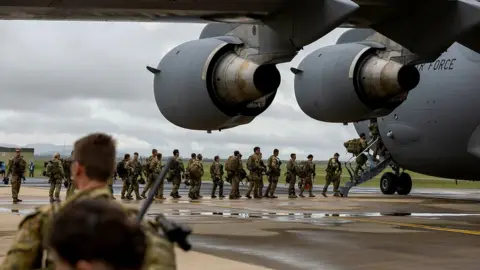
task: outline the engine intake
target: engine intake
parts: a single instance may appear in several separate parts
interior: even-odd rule
[[[236,45],[228,42],[229,38],[207,38],[183,43],[166,54],[158,65],[154,80],[154,93],[157,106],[166,119],[179,127],[196,130],[218,130],[232,127],[250,122],[269,107],[273,100],[281,81],[280,74],[275,65],[260,65],[250,60],[239,57],[234,50]]]
[[[375,53],[376,49],[359,43],[348,43],[324,47],[313,52],[304,58],[297,69],[292,69],[295,74],[294,86],[297,102],[304,113],[317,120],[327,122],[338,122],[342,123],[359,121],[365,119],[387,115],[404,101],[409,91],[415,88],[419,84],[420,74],[414,66],[405,66],[393,61],[381,59]]]

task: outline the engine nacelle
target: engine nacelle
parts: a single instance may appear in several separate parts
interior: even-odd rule
[[[295,75],[294,84],[296,99],[303,112],[312,118],[320,121],[346,123],[387,115],[402,103],[406,99],[407,93],[418,85],[420,78],[418,70],[413,66],[404,66],[396,62],[382,59],[375,54],[377,49],[358,43],[346,43],[321,48],[313,52],[304,58],[297,69],[291,68]]]
[[[251,122],[257,116],[266,110],[272,102],[281,81],[280,74],[275,65],[259,65],[249,60],[239,57],[234,50],[242,42],[234,37],[215,37],[186,42],[176,47],[165,55],[154,72],[154,94],[158,108],[167,120],[176,125],[183,128],[197,130],[220,130]]]

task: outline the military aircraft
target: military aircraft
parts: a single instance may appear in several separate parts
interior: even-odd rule
[[[155,0],[122,1],[102,0],[89,1],[61,0],[2,0],[0,4],[1,19],[97,20],[208,23],[198,39],[181,44],[167,53],[156,67],[146,67],[154,76],[154,95],[159,111],[172,123],[185,129],[213,131],[226,129],[249,123],[268,108],[273,101],[281,80],[276,64],[288,62],[304,47],[338,27],[355,28],[341,36],[337,44],[319,49],[305,57],[300,65],[291,69],[295,76],[295,94],[300,108],[309,116],[320,121],[336,123],[354,123],[358,132],[364,131],[369,119],[378,119],[380,134],[389,154],[371,173],[363,175],[362,182],[393,163],[396,174],[386,173],[382,178],[381,187],[384,194],[409,194],[411,187],[411,180],[408,174],[400,173],[400,168],[443,177],[479,180],[474,166],[479,156],[479,117],[474,110],[480,95],[475,93],[480,59],[480,3],[476,0],[231,0]]]

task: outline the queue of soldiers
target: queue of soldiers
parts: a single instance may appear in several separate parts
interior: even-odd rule
[[[281,172],[281,162],[278,157],[279,150],[275,149],[265,165],[259,147],[255,147],[246,162],[247,173],[243,165],[242,154],[237,150],[226,160],[225,164],[221,164],[219,156],[215,157],[209,173],[213,182],[211,193],[211,198],[217,198],[216,193],[218,188],[218,197],[224,198],[223,187],[226,180],[231,186],[230,199],[238,199],[242,197],[239,192],[239,186],[245,179],[248,184],[248,189],[245,195],[246,198],[276,198],[275,193]],[[133,159],[129,154],[125,154],[123,160],[114,165],[114,173],[122,179],[121,199],[133,200],[133,192],[136,200],[143,200],[163,168],[162,161],[162,154],[153,149],[145,164],[141,164],[138,153],[134,152]],[[170,196],[175,199],[181,198],[178,192],[183,178],[186,186],[190,186],[188,197],[192,199],[199,199],[203,197],[200,193],[204,171],[201,154],[192,153],[186,169],[176,148],[173,152],[174,161],[167,174],[166,180],[172,183],[173,188]],[[303,192],[307,189],[309,197],[316,197],[313,193],[313,180],[315,176],[315,166],[312,155],[308,155],[307,160],[298,162],[295,153],[292,153],[286,166],[285,179],[289,186],[288,193],[289,198],[305,197]],[[49,178],[50,187],[49,192],[50,202],[61,201],[60,196],[62,181],[67,190],[66,199],[74,194],[75,186],[69,171],[73,160],[74,151],[67,159],[61,159],[60,154],[56,153],[51,161],[46,163],[45,175]],[[21,184],[21,180],[24,176],[27,164],[21,155],[21,150],[16,148],[16,155],[9,161],[7,176],[12,175],[12,198],[14,203],[23,201],[18,196]],[[358,180],[367,161],[367,155],[362,154],[367,148],[366,136],[363,132],[359,138],[350,140],[344,143],[347,152],[354,154],[356,165],[352,177],[354,181]],[[338,160],[340,154],[336,153],[327,163],[325,185],[321,194],[326,197],[326,192],[329,185],[333,183],[334,196],[339,196],[339,187],[342,170],[341,164]],[[378,161],[377,154],[384,155],[386,150],[380,139],[378,141],[373,154],[373,161]],[[372,121],[369,127],[371,136],[373,141],[379,138],[377,121]],[[163,193],[164,181],[155,192],[155,199],[160,200],[166,199]],[[113,196],[114,175],[110,175],[107,184]],[[264,175],[268,181],[268,185],[264,192]],[[294,186],[298,179],[298,197]],[[140,194],[140,184],[145,184],[144,189]]]

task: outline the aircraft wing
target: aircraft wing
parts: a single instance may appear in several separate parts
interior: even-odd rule
[[[241,23],[260,23],[265,20],[287,12],[293,7],[307,7],[316,1],[323,1],[327,2],[333,0],[1,0],[0,5],[0,19],[69,20],[128,21],[177,22],[195,22],[206,23],[211,21]],[[476,38],[480,33],[480,0],[335,0],[342,2],[355,2],[360,7],[344,22],[343,27],[354,27],[371,28],[384,35],[424,58],[435,58],[442,53],[454,42],[458,42],[480,53],[480,39]]]

